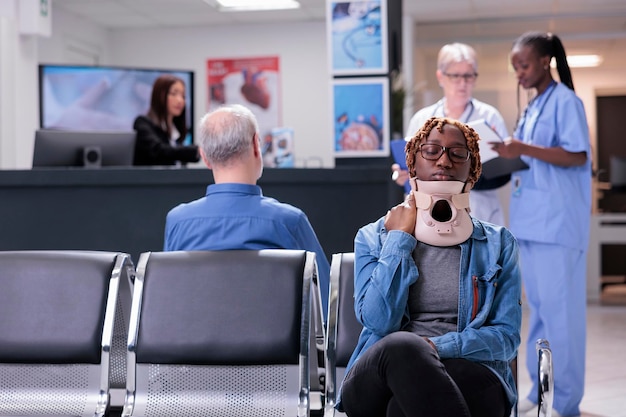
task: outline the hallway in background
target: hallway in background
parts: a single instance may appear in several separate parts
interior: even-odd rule
[[[621,304],[611,304],[603,299],[603,304],[596,304],[588,305],[587,316],[587,355],[585,392],[581,405],[582,417],[626,417],[626,356],[623,351],[626,344],[626,288],[619,288],[615,286],[610,290],[617,293],[621,292]],[[530,381],[525,366],[526,350],[525,346],[527,333],[528,309],[524,307],[522,326],[522,341],[518,357],[519,392],[522,397],[527,395],[530,388]],[[608,296],[612,301],[620,300],[620,296]],[[553,361],[558,361],[559,357],[553,357]]]

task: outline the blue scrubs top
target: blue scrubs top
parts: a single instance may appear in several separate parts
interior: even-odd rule
[[[528,164],[529,169],[515,172],[511,180],[512,190],[510,209],[510,229],[518,239],[560,245],[585,251],[588,245],[591,208],[591,158],[589,132],[583,104],[573,91],[561,83],[554,83],[529,104],[513,136],[527,143],[547,147],[560,147],[570,152],[587,152],[587,161],[583,166],[565,167],[559,166],[526,156],[521,157]]]

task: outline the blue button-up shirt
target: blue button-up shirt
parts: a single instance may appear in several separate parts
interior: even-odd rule
[[[318,266],[319,282],[324,314],[326,317],[330,266],[323,250],[307,217],[302,210],[263,195],[260,187],[256,185],[233,183],[208,185],[206,196],[197,200],[179,205],[168,213],[166,220],[164,251],[187,250],[224,250],[297,249],[315,252]]]

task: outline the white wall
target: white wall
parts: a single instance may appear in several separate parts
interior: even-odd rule
[[[10,39],[18,54],[35,54],[32,62],[16,63],[14,74],[31,74],[23,95],[26,120],[20,120],[18,132],[0,136],[0,150],[6,150],[0,160],[0,169],[29,168],[31,164],[34,133],[38,126],[38,97],[36,72],[38,63],[69,64],[95,64],[195,70],[195,121],[199,120],[207,109],[206,60],[210,58],[229,58],[273,55],[280,58],[281,77],[282,119],[283,126],[295,128],[296,166],[333,167],[330,101],[330,79],[327,62],[325,22],[321,21],[284,24],[265,24],[159,29],[107,30],[94,23],[54,7],[51,38],[32,38],[33,45],[17,45],[18,41]],[[11,112],[9,118],[17,117]]]
[[[330,98],[330,77],[328,70],[324,22],[300,22],[285,24],[267,24],[159,29],[118,30],[110,35],[111,47],[109,64],[145,67],[188,69],[195,71],[195,121],[199,120],[207,109],[207,82],[206,61],[210,58],[226,58],[268,56],[279,56],[283,126],[294,128],[296,166],[320,166],[320,160],[324,167],[333,167]]]
[[[77,16],[55,7],[53,2],[52,36],[48,38],[43,37],[39,39],[39,62],[47,64],[74,64],[95,65],[108,63],[110,45],[109,36],[111,32],[84,18]]]
[[[26,169],[31,168],[34,134],[39,122],[38,63],[68,63],[91,64],[97,63],[96,56],[100,59],[107,59],[108,31],[77,17],[54,8],[52,22],[52,37],[48,38],[35,35],[21,35],[17,15],[7,15],[0,17],[0,162],[0,169]]]
[[[32,127],[38,125],[37,84],[37,35],[20,35],[16,20],[0,17],[0,135],[0,168],[10,168],[29,167],[32,153],[32,140],[22,140],[26,137],[32,137]]]

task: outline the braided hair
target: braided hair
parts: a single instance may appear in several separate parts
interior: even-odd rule
[[[433,128],[436,128],[439,132],[443,133],[444,126],[448,124],[457,127],[465,137],[467,146],[470,152],[470,157],[471,165],[467,183],[473,186],[480,176],[482,169],[480,158],[478,141],[480,140],[479,136],[473,128],[457,120],[445,117],[431,117],[425,123],[410,139],[405,147],[406,163],[409,171],[410,177],[416,177],[416,172],[415,167],[416,157],[419,152],[419,146],[427,139]]]

